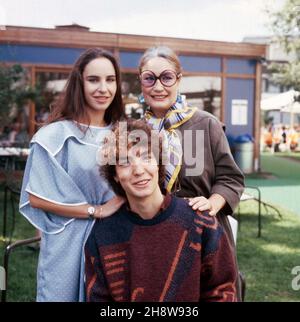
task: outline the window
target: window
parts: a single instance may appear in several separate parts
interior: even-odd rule
[[[43,122],[47,119],[50,110],[51,104],[63,90],[69,75],[67,71],[65,72],[47,71],[36,72],[36,84],[40,90],[41,94],[41,98],[36,104],[36,108],[35,121],[39,123]]]
[[[219,120],[221,116],[221,77],[193,76],[184,76],[181,80],[179,89],[181,94],[184,95],[189,105],[198,107],[201,111],[202,110],[206,111],[216,116]]]
[[[127,116],[132,117],[138,119],[142,117],[143,117],[146,105],[140,103],[138,98],[141,93],[140,83],[138,79],[138,74],[130,73],[123,73],[122,76],[122,88],[123,100],[125,107],[125,112]]]

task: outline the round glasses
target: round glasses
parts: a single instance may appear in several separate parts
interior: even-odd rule
[[[176,74],[174,71],[170,70],[166,70],[162,72],[159,76],[156,76],[152,71],[146,70],[140,74],[140,79],[142,86],[146,87],[150,87],[154,86],[157,80],[159,79],[162,85],[166,87],[170,87],[174,85],[176,82],[181,76],[181,74]]]

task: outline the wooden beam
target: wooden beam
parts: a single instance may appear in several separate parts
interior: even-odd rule
[[[255,102],[253,131],[254,135],[254,171],[259,171],[260,169],[260,148],[261,122],[260,112],[261,96],[261,87],[262,67],[260,61],[257,61],[256,66],[256,70],[255,91]]]
[[[221,80],[221,119],[220,121],[224,123],[225,123],[225,114],[226,96],[226,75],[225,77],[226,69],[226,58],[222,58],[222,65],[221,69],[222,73]]]
[[[239,57],[266,57],[266,45],[212,41],[189,39],[166,37],[159,37],[135,35],[83,31],[34,28],[11,26],[7,26],[5,30],[0,30],[0,43],[19,44],[33,45],[54,46],[69,48],[105,47],[111,50],[117,48],[120,50],[131,50],[142,51],[155,45],[166,45],[172,48],[179,54],[213,55],[214,56],[225,55]]]
[[[35,107],[36,109],[35,104],[32,100],[30,103],[29,116],[29,136],[31,139],[35,132]],[[36,73],[35,66],[32,66],[31,69],[31,85],[33,88],[36,84]]]
[[[254,75],[246,74],[234,74],[226,73],[225,76],[229,78],[247,79],[256,79],[256,75],[252,74]]]

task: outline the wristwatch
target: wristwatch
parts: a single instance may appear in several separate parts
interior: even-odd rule
[[[90,219],[94,219],[95,217],[96,208],[92,206],[89,206],[87,210],[89,220]]]

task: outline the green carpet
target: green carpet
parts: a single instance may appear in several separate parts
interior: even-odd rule
[[[278,206],[284,207],[300,215],[300,162],[273,155],[262,154],[261,159],[261,164],[262,172],[267,172],[273,175],[266,179],[260,177],[250,176],[246,178],[246,185],[259,187],[262,193],[262,200],[264,200]]]

